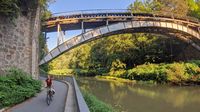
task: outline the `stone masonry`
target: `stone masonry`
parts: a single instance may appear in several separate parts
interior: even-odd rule
[[[31,74],[33,78],[37,79],[38,77],[38,61],[39,42],[38,38],[40,31],[40,8],[38,7],[36,11],[31,13],[26,16],[22,16],[22,15],[17,18],[14,23],[7,19],[6,17],[0,16],[0,70],[4,70],[11,67],[16,67],[22,69],[27,72]]]

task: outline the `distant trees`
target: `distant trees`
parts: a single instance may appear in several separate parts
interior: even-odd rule
[[[200,19],[200,0],[194,0],[196,1],[192,0],[186,0],[188,1],[189,9],[189,14],[187,15]]]
[[[143,0],[145,1],[140,0],[136,0],[135,2],[131,4],[131,5],[127,8],[132,9],[133,12],[142,12],[149,13],[168,14],[175,14],[181,16],[190,16],[195,17],[199,19],[200,19],[200,1],[198,0]]]

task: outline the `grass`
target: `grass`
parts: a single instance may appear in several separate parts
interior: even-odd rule
[[[113,107],[103,102],[98,99],[93,95],[92,94],[85,91],[82,91],[83,95],[84,98],[89,108],[90,112],[119,112],[115,110],[114,111]]]

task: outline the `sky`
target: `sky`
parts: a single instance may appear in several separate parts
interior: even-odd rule
[[[49,10],[53,13],[65,12],[81,10],[99,9],[127,9],[127,8],[130,4],[134,2],[134,0],[55,0],[55,2],[49,4]],[[51,50],[57,46],[57,33],[49,33],[48,32],[47,37],[49,37],[48,41],[47,39],[47,43],[49,50]],[[79,31],[66,31],[66,35],[65,38],[68,39],[81,33],[80,29]]]

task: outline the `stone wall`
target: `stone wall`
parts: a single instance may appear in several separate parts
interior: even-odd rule
[[[30,12],[27,16],[23,16],[21,15],[16,19],[14,23],[9,20],[6,17],[0,16],[0,69],[4,70],[5,69],[11,67],[15,67],[20,68],[29,73],[32,74],[32,77],[37,79],[38,77],[38,55],[39,45],[38,38],[40,31],[40,9],[39,6],[35,12]]]

